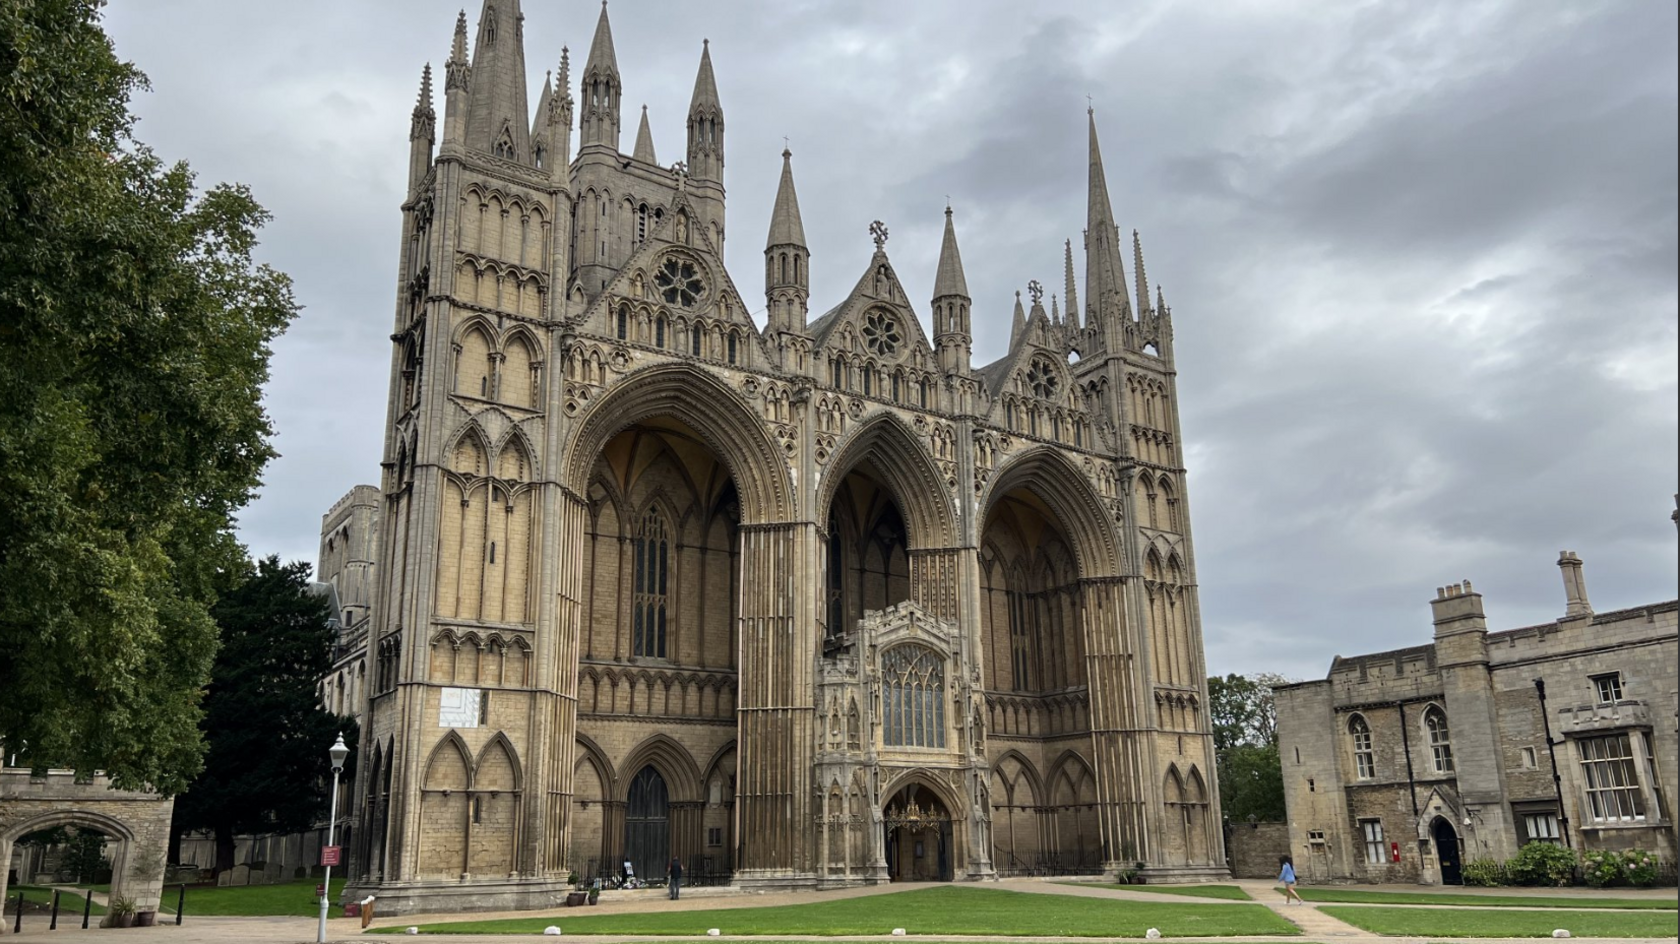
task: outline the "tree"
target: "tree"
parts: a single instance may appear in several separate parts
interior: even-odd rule
[[[217,645],[209,608],[244,556],[232,534],[232,514],[250,500],[272,451],[259,393],[268,375],[269,345],[298,311],[286,276],[252,261],[257,230],[269,217],[243,186],[220,186],[198,195],[186,164],[165,165],[131,135],[130,95],[146,82],[134,65],[119,61],[98,23],[100,0],[0,0],[0,497],[0,742],[31,765],[103,769],[118,786],[178,792],[203,762],[199,699]]]
[[[283,565],[274,556],[258,562],[246,579],[216,602],[213,613],[222,635],[205,701],[204,731],[209,745],[203,772],[176,801],[174,830],[208,828],[216,834],[217,870],[233,867],[235,834],[286,833],[308,829],[325,812],[327,753],[338,731],[353,745],[355,723],[322,709],[316,684],[331,669],[335,631],[327,601],[309,590],[310,565],[301,561]]]
[[[1275,821],[1285,818],[1281,765],[1277,744],[1276,713],[1271,686],[1290,681],[1273,673],[1262,673],[1249,677],[1233,674],[1208,679],[1209,713],[1215,741],[1223,814],[1234,822],[1249,819]]]

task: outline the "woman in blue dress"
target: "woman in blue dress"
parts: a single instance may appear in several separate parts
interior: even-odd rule
[[[1280,859],[1280,870],[1279,881],[1283,884],[1287,903],[1305,904],[1303,900],[1296,890],[1296,876],[1290,855],[1282,855]]]

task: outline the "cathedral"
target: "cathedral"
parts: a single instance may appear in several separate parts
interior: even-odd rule
[[[735,183],[777,189],[764,252],[763,306],[724,268],[726,115],[709,50],[702,43],[681,162],[658,164],[645,112],[626,153],[622,79],[605,6],[578,76],[566,53],[531,111],[519,0],[485,0],[472,42],[463,12],[444,68],[441,128],[428,66],[412,118],[381,487],[358,487],[334,513],[322,554],[355,544],[352,672],[350,702],[363,722],[348,853],[351,896],[378,895],[382,913],[551,906],[572,880],[625,872],[658,880],[675,857],[692,877],[761,889],[1139,870],[1159,882],[1225,875],[1177,400],[1171,316],[1158,291],[1151,301],[1135,230],[1129,284],[1092,118],[1082,287],[1070,239],[1060,300],[1034,281],[1014,302],[1008,352],[989,365],[972,364],[972,315],[953,211],[947,208],[932,298],[909,299],[889,257],[884,224],[859,235],[855,286],[811,315],[810,259],[788,150],[778,179]]]

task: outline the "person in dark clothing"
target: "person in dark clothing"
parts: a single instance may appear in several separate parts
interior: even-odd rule
[[[680,885],[683,869],[680,859],[673,857],[668,869],[669,900],[678,900]]]

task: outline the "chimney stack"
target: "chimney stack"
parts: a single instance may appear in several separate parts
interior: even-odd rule
[[[1561,551],[1557,564],[1561,569],[1567,603],[1565,619],[1570,619],[1591,616],[1593,611],[1588,599],[1583,573],[1583,563],[1575,551]]]

